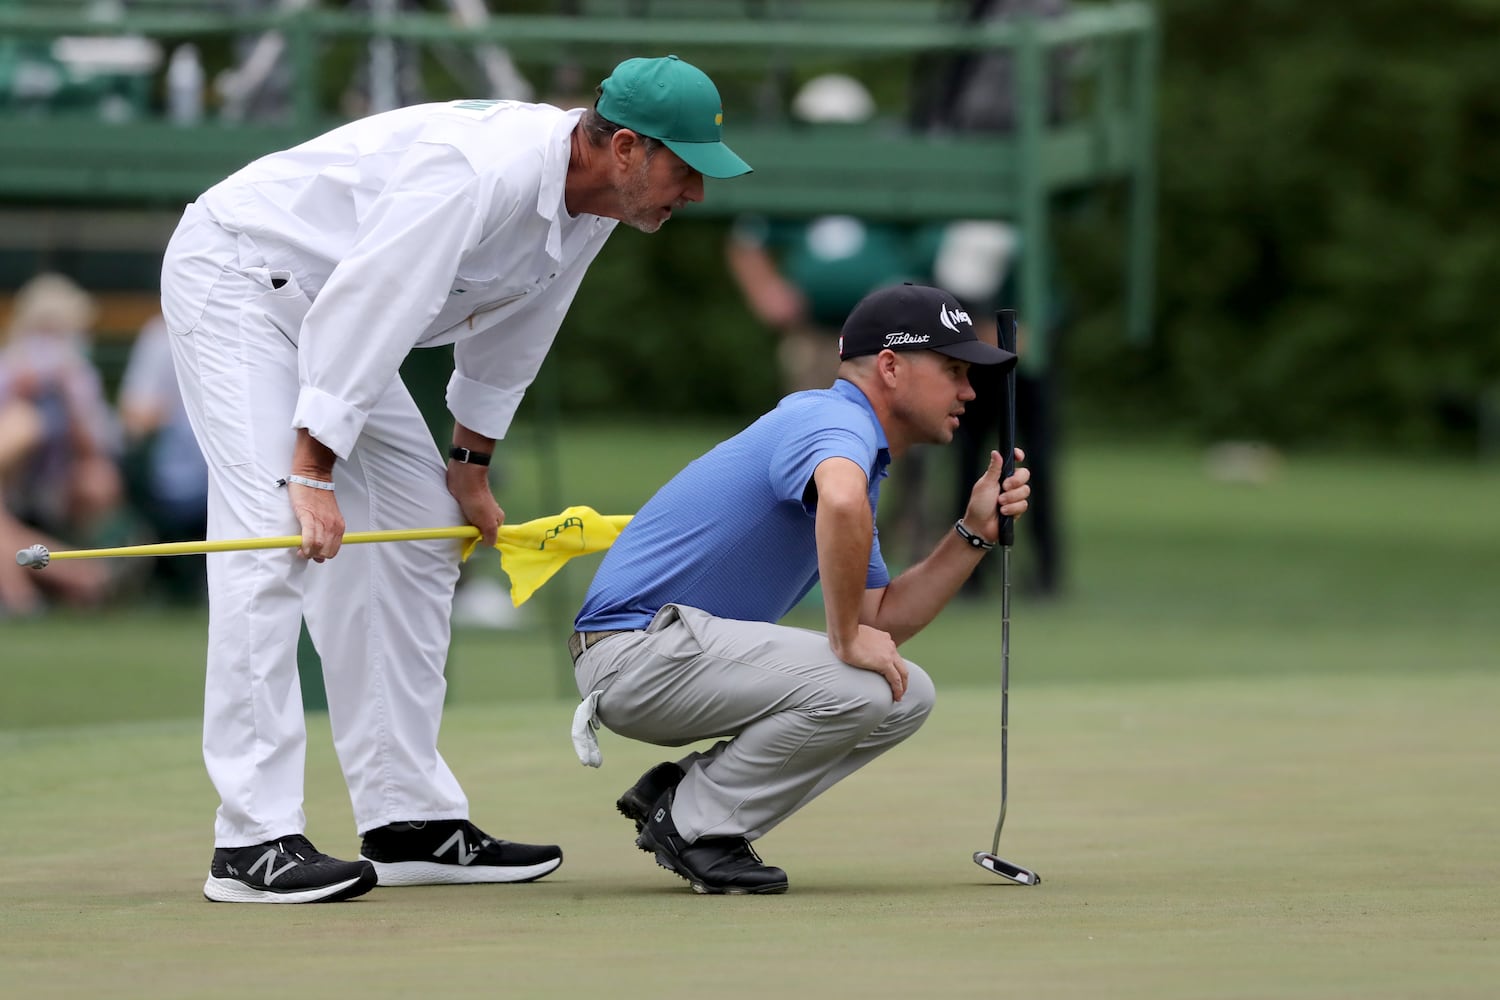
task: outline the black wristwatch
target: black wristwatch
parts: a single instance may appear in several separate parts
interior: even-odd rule
[[[489,466],[491,461],[491,454],[476,451],[466,448],[455,446],[450,449],[449,454],[450,458],[461,463],[470,464],[478,466]]]

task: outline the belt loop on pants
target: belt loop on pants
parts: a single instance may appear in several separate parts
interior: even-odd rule
[[[568,649],[574,664],[584,651],[608,638],[636,630],[621,629],[587,632],[573,632],[568,641]]]

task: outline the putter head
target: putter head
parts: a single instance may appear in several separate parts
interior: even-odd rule
[[[997,875],[1023,885],[1037,885],[1042,881],[1036,872],[1010,863],[989,852],[979,851],[973,855],[974,863]]]

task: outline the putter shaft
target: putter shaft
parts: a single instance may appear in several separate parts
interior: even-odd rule
[[[1014,518],[1002,516],[999,542],[1002,550],[1001,711],[1001,801],[991,852],[976,852],[973,857],[975,863],[993,873],[1021,884],[1038,885],[1041,878],[1033,871],[1010,863],[997,856],[1005,820],[1008,800],[1008,713],[1010,602],[1010,551],[1014,538]],[[1014,468],[1015,432],[1015,373],[1013,365],[1005,374],[1005,396],[1001,410],[1000,447],[1004,465],[1002,480],[1009,477]],[[1018,348],[1015,310],[1000,310],[996,316],[998,342],[1001,348],[1014,353]]]
[[[991,853],[998,854],[1000,841],[1006,815],[1008,796],[1008,693],[1009,671],[1010,601],[1010,545],[1002,546],[1002,574],[1001,677],[1002,686],[1001,701],[1001,803]]]

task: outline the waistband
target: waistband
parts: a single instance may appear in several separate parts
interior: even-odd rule
[[[584,651],[611,637],[629,632],[638,631],[622,629],[587,632],[573,632],[568,641],[568,649],[574,664]]]

